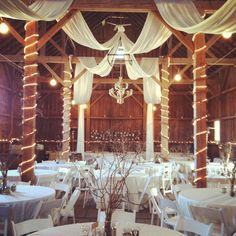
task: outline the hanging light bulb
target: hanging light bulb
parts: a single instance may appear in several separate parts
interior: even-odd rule
[[[153,106],[153,111],[156,111],[157,110],[156,106]]]
[[[9,30],[9,28],[7,24],[1,20],[0,25],[0,33],[5,34],[7,34]]]
[[[174,77],[175,81],[180,81],[182,78],[181,74],[179,73],[177,73]]]
[[[75,100],[72,100],[71,103],[73,105],[75,105]]]
[[[50,85],[53,86],[53,87],[57,85],[57,82],[53,77],[50,81]]]
[[[223,32],[222,34],[223,38],[227,39],[231,38],[232,34],[232,32]]]

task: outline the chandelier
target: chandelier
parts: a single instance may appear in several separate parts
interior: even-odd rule
[[[114,98],[116,99],[118,104],[122,104],[124,103],[124,99],[132,95],[133,93],[133,89],[126,90],[128,89],[128,83],[123,83],[122,78],[122,76],[119,76],[119,80],[115,83],[114,88],[109,89],[109,95]]]

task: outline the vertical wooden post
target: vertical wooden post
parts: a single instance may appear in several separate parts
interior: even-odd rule
[[[90,112],[90,104],[91,103],[87,104],[86,113],[86,127],[85,125],[86,130],[85,141],[86,139],[87,143],[85,146],[85,151],[89,149],[90,147],[89,142],[90,144],[90,136],[91,130],[90,125],[91,119],[90,115],[91,117]]]
[[[62,157],[60,157],[64,160],[68,160],[69,156],[70,148],[70,126],[71,106],[71,100],[72,96],[71,87],[71,74],[70,67],[69,63],[65,63],[64,68],[64,79],[63,98],[63,114],[62,133]]]
[[[37,82],[38,71],[37,56],[38,56],[37,49],[37,42],[38,38],[37,29],[37,22],[32,21],[25,23],[25,29],[26,33],[25,38],[25,46],[24,50],[25,56],[24,55],[25,63],[24,69],[23,90],[23,123],[22,127],[23,131],[23,142],[22,153],[21,172],[21,176],[23,181],[30,181],[34,184],[34,164],[36,155],[35,154],[35,150],[36,142],[35,144],[36,121],[36,104]]]
[[[168,159],[169,157],[169,84],[170,86],[169,79],[168,65],[167,61],[164,61],[162,65],[161,76],[162,74],[161,87],[162,85],[161,92],[161,154],[164,159]]]
[[[205,42],[205,38],[204,34],[200,33],[196,34],[193,40],[194,42],[193,67],[194,67],[193,72],[194,76],[193,91],[193,98],[194,102],[193,106],[194,114],[194,151],[196,171],[196,181],[197,187],[206,187],[206,168],[207,146],[207,131],[206,122],[207,116],[206,105],[207,99],[206,95],[207,91],[206,80],[206,71]]]

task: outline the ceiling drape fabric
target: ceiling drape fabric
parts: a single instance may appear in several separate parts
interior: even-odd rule
[[[146,104],[147,102],[147,107],[146,128],[146,159],[149,160],[153,160],[154,156],[154,128],[153,109],[153,105],[155,104],[159,104],[161,99],[161,94],[160,85],[150,77],[144,77],[143,80],[143,86],[144,100]],[[155,73],[153,74],[156,78],[156,79],[160,81],[159,68],[159,62],[158,58],[143,58],[141,62],[142,67],[147,70],[154,70]]]
[[[24,4],[21,0],[4,0],[0,1],[0,17],[12,18],[13,19],[23,20],[32,21],[30,20],[39,21],[37,20],[51,21],[59,18],[64,15],[70,6],[72,4],[73,0],[68,0],[64,1],[62,0],[58,1],[44,0],[38,0],[32,4],[28,6]]]
[[[85,131],[84,120],[84,104],[87,104],[91,98],[93,81],[93,74],[88,71],[86,71],[74,84],[74,98],[75,104],[79,104],[78,115],[78,120],[77,141],[77,147],[76,149],[78,153],[81,153],[83,158],[84,158],[84,135]],[[75,77],[84,69],[83,65],[81,63],[77,63],[76,65],[75,72]],[[90,61],[89,59],[91,65],[95,65],[96,63],[95,59],[90,57]]]
[[[155,0],[159,11],[164,20],[175,29],[178,30],[183,31],[187,33],[194,34],[200,32],[210,34],[221,34],[225,32],[229,32],[234,33],[236,32],[236,0],[229,0],[225,2],[223,6],[210,16],[206,19],[202,18],[194,4],[191,0]]]
[[[160,46],[170,37],[171,33],[152,13],[148,13],[144,26],[135,44],[128,39],[128,38],[124,33],[125,29],[122,25],[117,25],[114,29],[118,31],[113,37],[113,38],[102,44],[98,42],[90,30],[88,26],[81,13],[82,12],[78,12],[72,18],[69,22],[66,23],[63,29],[68,36],[72,39],[79,44],[98,50],[109,50],[112,46],[112,42],[119,40],[119,35],[120,37],[126,53],[133,54],[142,53],[150,51]],[[123,34],[118,34],[122,32]]]

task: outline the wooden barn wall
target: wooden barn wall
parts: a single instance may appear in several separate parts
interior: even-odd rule
[[[214,79],[215,83],[213,83],[209,86],[211,91],[209,95],[208,108],[208,126],[212,128],[214,124],[214,120],[220,120],[221,128],[221,142],[225,143],[226,142],[231,142],[236,143],[236,83],[236,77],[235,79],[236,67],[231,67],[229,68],[225,68],[222,73],[219,73]],[[212,158],[219,155],[218,149],[217,145],[213,143],[214,139],[214,130],[210,130],[209,138],[208,153]]]
[[[21,89],[19,85],[22,82],[18,80],[19,72],[12,67],[4,63],[0,63],[0,72],[1,76],[0,81],[0,138],[1,142],[0,149],[0,153],[8,152],[9,148],[9,141],[13,139],[17,139],[21,138],[21,132],[22,134],[21,125],[21,117],[22,113],[21,108]]]
[[[52,88],[42,84],[38,89],[39,97],[37,103],[37,117],[36,124],[37,128],[36,139],[38,143],[44,144],[45,150],[56,150],[60,149],[60,143],[58,143],[62,138],[62,108],[63,110],[62,103],[63,105],[62,96],[60,90],[60,88],[56,87]]]

